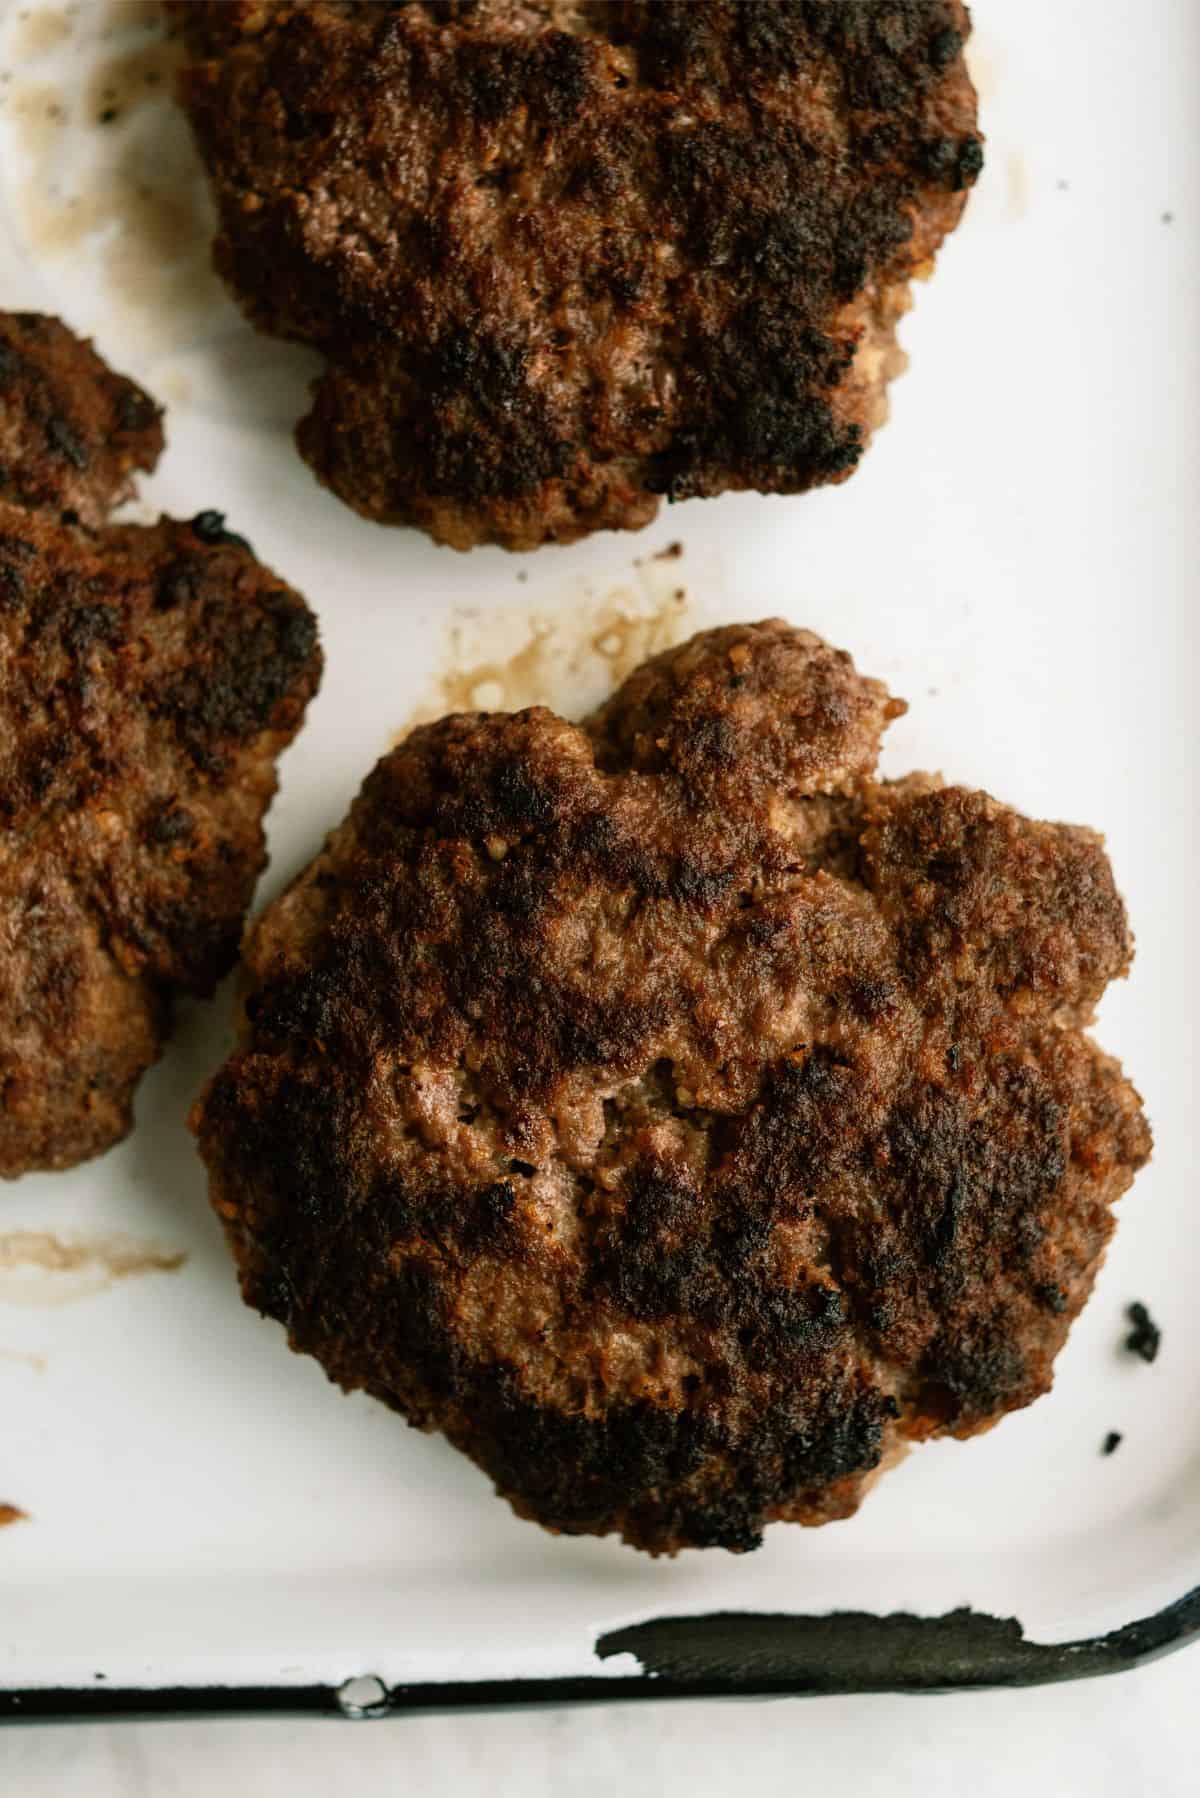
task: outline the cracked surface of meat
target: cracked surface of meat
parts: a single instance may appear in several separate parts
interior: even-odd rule
[[[67,1167],[110,1146],[128,1131],[136,1082],[161,1049],[175,992],[208,994],[236,959],[243,919],[265,857],[262,820],[275,789],[275,758],[293,737],[320,674],[315,622],[302,599],[261,564],[214,512],[148,526],[103,523],[108,507],[126,494],[131,467],[152,467],[162,443],[159,409],[55,320],[0,316],[0,438],[6,462],[0,504],[0,1176]],[[47,420],[65,418],[76,452],[47,441]]]
[[[459,549],[490,541],[515,550],[648,523],[661,501],[739,489],[788,494],[847,477],[886,410],[886,380],[904,363],[893,336],[913,276],[927,273],[983,162],[974,95],[961,53],[970,22],[961,0],[437,0],[406,4],[190,2],[168,6],[192,53],[180,89],[218,199],[217,265],[258,327],[318,347],[329,364],[297,441],[321,480],[370,519],[414,525]]]
[[[470,1454],[519,1513],[560,1532],[610,1533],[657,1554],[688,1546],[754,1547],[771,1520],[819,1523],[850,1514],[877,1471],[914,1439],[975,1433],[1049,1389],[1054,1358],[1089,1292],[1112,1227],[1111,1207],[1150,1152],[1138,1094],[1083,1031],[1107,982],[1127,971],[1133,943],[1100,838],[1086,829],[1029,821],[987,796],[920,775],[883,783],[873,775],[881,730],[904,707],[812,634],[775,622],[710,631],[644,665],[581,727],[545,711],[453,716],[417,731],[378,764],[326,848],[250,933],[241,1043],[193,1118],[247,1301],[272,1317],[346,1389],[362,1388]]]

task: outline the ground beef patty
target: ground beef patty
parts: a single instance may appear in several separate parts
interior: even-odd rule
[[[151,471],[163,450],[161,410],[134,382],[111,371],[88,343],[80,341],[57,318],[31,313],[0,313],[0,501],[70,515],[92,527],[103,523],[110,508],[130,495],[135,470]]]
[[[315,621],[300,597],[260,564],[215,512],[147,527],[101,523],[135,466],[151,468],[162,445],[158,409],[136,386],[113,374],[57,321],[0,315],[0,698],[0,1176],[69,1166],[117,1142],[130,1126],[133,1088],[161,1048],[175,991],[207,993],[235,961],[245,911],[265,858],[262,819],[275,789],[274,760],[297,730],[320,673]]]
[[[885,382],[900,364],[893,333],[913,275],[927,273],[982,164],[974,94],[961,53],[970,25],[962,0],[438,0],[403,5],[320,0],[187,0],[170,6],[193,56],[181,88],[219,203],[216,263],[259,327],[316,345],[329,364],[298,437],[302,454],[339,497],[372,519],[416,525],[461,550],[486,541],[516,550],[649,522],[661,501],[747,488],[786,494],[847,477],[885,411]]]
[[[644,666],[581,728],[545,710],[451,717],[415,732],[372,771],[345,824],[251,934],[242,1042],[193,1117],[246,1296],[346,1388],[363,1388],[472,1456],[521,1514],[564,1533],[609,1533],[656,1553],[691,1546],[755,1547],[768,1520],[820,1523],[852,1513],[875,1470],[910,1438],[977,1432],[1049,1388],[1053,1360],[1093,1283],[1119,1197],[1151,1148],[1137,1093],[1081,1031],[1107,982],[1128,968],[1132,939],[1099,837],[1086,830],[1028,821],[987,796],[918,776],[887,784],[872,779],[881,727],[904,708],[811,634],[777,622],[712,631]]]

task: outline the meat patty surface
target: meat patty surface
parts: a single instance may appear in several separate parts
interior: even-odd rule
[[[970,23],[962,0],[446,0],[358,4],[340,0],[167,0],[192,55],[180,89],[219,203],[216,263],[258,327],[317,347],[329,364],[297,442],[322,481],[369,519],[414,525],[461,550],[486,542],[517,550],[649,522],[661,501],[746,489],[789,494],[847,477],[886,410],[885,383],[903,362],[893,336],[913,276],[927,273],[982,164],[975,95],[961,54]]]
[[[112,1145],[129,1130],[135,1084],[161,1049],[175,992],[208,993],[236,959],[244,915],[265,857],[262,820],[275,788],[275,758],[295,734],[320,673],[315,621],[301,597],[263,567],[216,513],[149,526],[104,524],[107,508],[126,493],[132,467],[152,468],[162,443],[158,407],[55,320],[0,315],[0,770],[0,1176],[68,1167]]]
[[[0,313],[0,502],[60,513],[68,512],[88,526],[102,525],[110,509],[132,493],[134,471],[152,471],[164,447],[161,409],[135,383],[109,369],[89,343],[77,339],[59,319],[35,313]]]
[[[520,1515],[567,1534],[615,1532],[653,1554],[694,1546],[752,1549],[770,1520],[820,1523],[851,1514],[876,1471],[912,1439],[976,1433],[1049,1389],[1055,1356],[1090,1290],[1112,1228],[1111,1208],[1151,1150],[1137,1092],[1083,1032],[1107,983],[1129,967],[1132,938],[1099,836],[1088,830],[1027,820],[988,796],[920,775],[883,783],[873,776],[882,728],[905,707],[811,633],[777,622],[710,631],[644,665],[581,727],[545,711],[452,716],[415,732],[377,765],[327,847],[250,932],[242,1040],[193,1117],[247,1302],[287,1325],[291,1345],[472,1456]]]

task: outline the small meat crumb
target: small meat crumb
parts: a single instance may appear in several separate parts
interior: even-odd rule
[[[1136,1301],[1127,1308],[1127,1314],[1134,1327],[1126,1337],[1124,1345],[1126,1351],[1139,1357],[1147,1363],[1153,1363],[1157,1357],[1161,1342],[1161,1330],[1154,1322],[1145,1304]]]
[[[1105,1456],[1111,1456],[1118,1447],[1123,1439],[1122,1433],[1114,1430],[1107,1433],[1104,1439],[1101,1452]]]
[[[28,1520],[28,1514],[20,1508],[10,1503],[0,1502],[0,1528],[19,1522]]]

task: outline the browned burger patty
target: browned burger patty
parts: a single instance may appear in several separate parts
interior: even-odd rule
[[[161,1048],[174,992],[208,993],[236,958],[243,918],[265,857],[262,819],[275,789],[274,759],[295,734],[320,673],[315,622],[301,598],[263,567],[215,513],[143,527],[102,524],[107,507],[125,492],[131,467],[152,467],[162,444],[158,408],[55,321],[0,315],[0,438],[4,459],[0,521],[0,1176],[67,1167],[110,1146],[130,1129],[133,1088]]]
[[[88,526],[102,525],[110,509],[131,494],[134,471],[152,471],[163,449],[162,411],[134,382],[111,371],[89,344],[78,339],[56,318],[30,313],[0,313],[0,501],[56,513],[69,512]]]
[[[654,1553],[706,1545],[751,1549],[772,1519],[817,1523],[852,1513],[875,1470],[911,1438],[973,1434],[1042,1394],[1113,1229],[1110,1208],[1150,1153],[1150,1136],[1135,1089],[1082,1032],[1106,983],[1129,967],[1132,939],[1099,837],[1085,829],[1030,822],[988,797],[922,776],[881,784],[872,777],[881,728],[904,707],[811,634],[777,622],[712,631],[644,666],[581,728],[544,711],[451,717],[419,731],[380,762],[327,848],[251,932],[242,1046],[214,1080],[194,1120],[247,1301],[287,1325],[292,1346],[470,1454],[521,1514],[568,1534],[613,1532]]]
[[[961,0],[431,0],[410,4],[175,0],[171,7],[193,56],[181,90],[218,197],[217,265],[261,329],[316,345],[329,365],[297,434],[302,454],[339,497],[371,519],[411,524],[462,550],[486,541],[517,549],[648,523],[661,501],[742,488],[787,494],[847,477],[885,411],[885,382],[899,365],[893,331],[914,274],[927,273],[982,164],[975,95],[961,55],[970,20]]]

